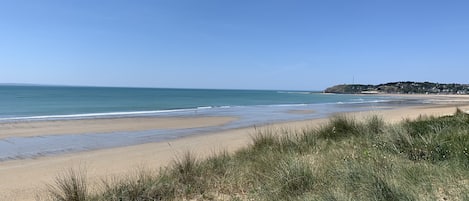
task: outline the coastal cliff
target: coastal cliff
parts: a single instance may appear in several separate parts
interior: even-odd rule
[[[379,93],[402,94],[469,94],[469,84],[446,84],[427,82],[413,82],[408,81],[404,82],[392,82],[383,84],[375,85],[351,84],[346,84],[338,85],[328,88],[323,92],[327,93],[348,94],[372,94]]]

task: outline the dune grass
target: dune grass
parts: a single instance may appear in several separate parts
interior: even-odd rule
[[[442,117],[421,117],[415,120],[406,120],[398,124],[388,125],[376,115],[360,121],[348,116],[338,116],[331,118],[330,122],[316,129],[307,129],[300,131],[274,130],[262,130],[254,136],[252,145],[233,153],[222,152],[206,159],[202,160],[188,153],[177,159],[170,165],[157,171],[142,171],[132,177],[123,178],[113,182],[103,181],[100,188],[91,192],[87,190],[85,177],[80,174],[72,173],[58,178],[56,184],[49,187],[50,200],[184,200],[367,200],[469,200],[469,115],[458,110],[454,115]]]
[[[48,186],[48,195],[51,200],[62,201],[76,201],[87,200],[88,194],[88,188],[86,176],[86,171],[81,168],[77,169],[70,169],[56,177],[54,184]]]

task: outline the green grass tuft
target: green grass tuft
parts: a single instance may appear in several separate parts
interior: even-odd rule
[[[337,140],[350,137],[353,136],[358,135],[360,130],[360,124],[357,123],[353,118],[343,115],[339,115],[331,118],[330,122],[324,127],[320,130],[319,135],[319,137],[326,139]]]
[[[56,177],[55,181],[55,185],[48,185],[48,193],[50,200],[59,201],[84,201],[88,200],[88,187],[87,183],[86,172],[82,169],[69,169],[64,173]]]
[[[392,140],[391,144],[395,146],[398,152],[405,154],[410,160],[417,161],[429,161],[434,163],[451,160],[453,163],[456,162],[469,169],[469,154],[468,150],[469,146],[469,114],[458,112],[453,115],[455,116],[435,117],[421,117],[417,120],[413,121],[406,121],[401,125],[402,127]]]
[[[286,198],[295,197],[314,190],[315,178],[314,174],[311,168],[311,165],[305,162],[298,160],[294,158],[288,158],[280,162],[273,172],[270,179],[272,183],[271,186],[275,187],[274,194],[279,198]]]

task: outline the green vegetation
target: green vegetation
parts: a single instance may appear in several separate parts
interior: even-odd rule
[[[223,152],[204,160],[199,160],[188,152],[166,168],[156,171],[141,171],[134,176],[110,182],[104,180],[100,188],[94,188],[93,193],[84,185],[87,179],[73,172],[57,179],[57,185],[49,187],[50,200],[216,200],[377,200],[469,200],[469,115],[459,111],[452,116],[438,117],[421,117],[416,120],[407,120],[395,125],[388,125],[381,119],[375,116],[359,121],[347,116],[337,116],[331,119],[329,123],[318,128],[292,132],[287,130],[263,130],[253,137],[253,144],[232,154]]]
[[[426,82],[408,82],[393,82],[384,84],[374,85],[350,84],[337,85],[326,89],[325,92],[328,93],[352,94],[367,93],[371,92],[382,93],[405,94],[469,94],[469,84],[445,84]]]
[[[52,200],[61,201],[78,201],[87,200],[88,194],[87,183],[86,176],[83,169],[77,170],[70,169],[63,174],[57,177],[55,181],[55,185],[48,185],[48,192]]]

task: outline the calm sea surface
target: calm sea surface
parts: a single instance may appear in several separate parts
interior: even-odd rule
[[[0,139],[0,161],[39,157],[66,153],[125,146],[168,140],[186,136],[261,125],[284,121],[291,121],[312,119],[325,117],[338,112],[346,112],[388,109],[405,105],[422,104],[422,100],[415,100],[392,97],[369,95],[339,95],[294,91],[238,90],[167,89],[130,88],[78,87],[1,86],[0,86],[0,123],[80,119],[135,117],[189,117],[212,116],[229,116],[238,117],[235,121],[219,126],[184,129],[161,129],[126,132],[96,133],[77,133],[73,135],[49,135],[45,133],[38,133],[38,137],[13,137]],[[307,110],[312,112],[302,113],[291,112],[299,110]]]
[[[215,90],[193,89],[164,89],[142,88],[116,88],[94,87],[55,87],[21,86],[0,86],[0,120],[16,120],[62,118],[88,118],[96,117],[146,115],[196,110],[206,110],[220,108],[240,107],[287,106],[298,106],[310,104],[330,104],[359,103],[389,101],[389,97],[371,96],[337,95],[292,91],[241,90]]]

